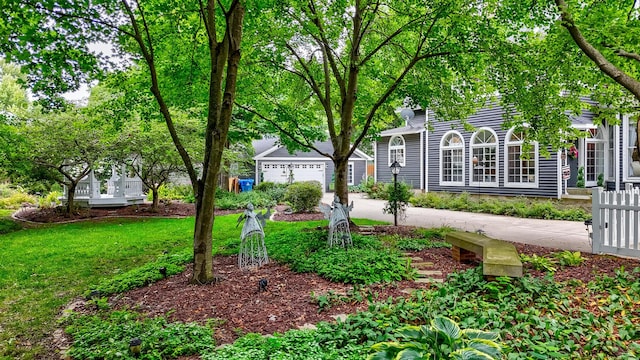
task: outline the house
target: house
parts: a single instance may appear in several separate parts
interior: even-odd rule
[[[255,166],[255,185],[264,182],[271,182],[280,183],[315,180],[322,184],[323,191],[327,191],[333,186],[334,174],[334,165],[332,160],[315,151],[298,151],[291,153],[282,145],[278,143],[276,138],[264,138],[253,142]],[[374,159],[356,148],[349,160],[348,167],[348,185],[359,185],[367,177],[367,163]],[[313,145],[322,152],[333,153],[333,148],[330,141],[317,142]]]
[[[392,176],[389,167],[395,159],[403,166],[397,180],[408,184],[417,191],[444,191],[456,193],[465,192],[476,194],[503,195],[560,198],[578,183],[578,168],[583,168],[585,187],[596,187],[600,176],[603,186],[609,189],[624,189],[626,184],[640,187],[640,161],[637,137],[637,121],[626,116],[620,116],[620,125],[593,125],[594,113],[585,110],[579,117],[572,118],[573,126],[585,132],[587,136],[576,140],[576,150],[552,152],[549,157],[541,156],[537,143],[534,143],[528,158],[523,157],[522,134],[512,129],[502,129],[504,108],[496,104],[488,104],[465,120],[476,129],[467,132],[460,121],[438,121],[433,112],[420,109],[403,109],[399,115],[405,119],[405,126],[383,131],[375,146],[375,179],[379,182],[392,182]]]

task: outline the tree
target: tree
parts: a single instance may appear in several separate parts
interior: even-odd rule
[[[640,21],[640,4],[637,0],[627,1],[624,6],[618,1],[593,1],[585,3],[575,1],[570,4],[563,0],[554,0],[560,15],[562,25],[568,32],[575,43],[586,56],[598,67],[600,71],[621,86],[635,98],[640,103],[640,49],[638,45]],[[640,115],[636,123],[636,137],[635,152],[633,156],[634,161],[640,161]],[[581,28],[589,29],[586,37]],[[607,31],[602,31],[603,26],[607,26]],[[591,37],[590,41],[587,36]]]
[[[46,180],[52,180],[67,188],[67,197],[66,214],[72,214],[75,210],[75,203],[74,199],[76,188],[80,181],[88,175],[93,167],[98,161],[108,157],[109,146],[102,128],[79,111],[70,111],[66,112],[44,115],[31,119],[18,127],[17,133],[20,139],[20,156],[14,158],[18,161],[28,163],[24,166],[16,166],[25,170],[26,174]]]
[[[171,139],[164,123],[152,121],[147,123],[141,122],[128,122],[122,130],[118,142],[118,159],[127,165],[130,170],[141,179],[143,183],[152,193],[152,211],[157,211],[159,203],[158,189],[169,181],[171,175],[185,173],[183,162],[172,143]]]
[[[214,218],[216,182],[231,120],[236,91],[245,6],[244,0],[217,0],[175,2],[162,0],[122,0],[116,1],[73,2],[43,1],[12,2],[0,10],[2,20],[0,34],[10,41],[0,43],[0,50],[30,65],[28,69],[32,77],[35,91],[54,94],[66,86],[66,91],[80,81],[101,73],[100,61],[88,49],[89,44],[98,40],[110,40],[120,45],[120,52],[129,54],[139,70],[147,74],[147,81],[175,147],[183,162],[190,179],[196,200],[196,218],[194,232],[194,270],[191,282],[199,284],[213,282],[212,233]],[[177,131],[172,111],[173,106],[186,106],[187,99],[193,105],[203,106],[204,111],[199,111],[205,127],[202,172],[198,174],[194,160],[188,153]]]
[[[492,1],[484,2],[484,8],[467,1],[368,1],[362,0],[323,2],[308,0],[304,1],[279,1],[269,10],[259,27],[261,43],[251,49],[252,66],[245,75],[255,85],[252,91],[244,91],[238,101],[244,109],[267,121],[288,145],[312,149],[331,159],[336,167],[335,190],[342,203],[348,203],[347,171],[349,157],[372,131],[380,128],[381,110],[410,94],[424,106],[438,104],[441,111],[455,109],[458,116],[469,110],[468,101],[475,92],[482,91],[482,66],[492,26],[488,16],[494,9]],[[324,153],[313,146],[315,140],[324,140],[328,136],[333,146],[333,153]]]
[[[636,113],[638,104],[638,61],[633,54],[637,53],[638,25],[638,2],[634,0],[589,0],[585,1],[565,0],[510,0],[502,2],[497,16],[509,41],[499,44],[504,50],[496,52],[495,64],[501,64],[500,69],[494,68],[490,75],[501,95],[503,103],[508,104],[515,110],[505,125],[529,124],[528,137],[552,148],[567,146],[566,140],[585,135],[571,127],[570,115],[578,115],[585,107],[597,114],[596,122],[614,124],[620,121],[615,117],[620,113]],[[594,101],[594,106],[585,101],[585,96]]]

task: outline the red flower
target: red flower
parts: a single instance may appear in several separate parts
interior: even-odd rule
[[[569,157],[573,159],[578,157],[578,151],[576,147],[572,145],[568,152]]]

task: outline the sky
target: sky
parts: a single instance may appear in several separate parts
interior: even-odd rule
[[[96,84],[82,84],[78,90],[72,92],[68,92],[62,95],[66,99],[70,101],[77,102],[86,102],[90,94],[90,87]],[[90,44],[88,46],[91,51],[97,54],[101,54],[105,56],[111,56],[115,54],[112,44],[101,42]]]

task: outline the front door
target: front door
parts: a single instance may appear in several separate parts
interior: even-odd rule
[[[585,179],[585,187],[604,186],[605,175],[605,158],[606,132],[603,127],[599,127],[596,129],[589,129],[588,134],[584,141],[585,145],[584,157]]]

